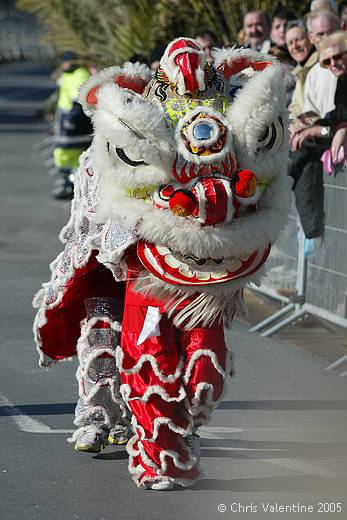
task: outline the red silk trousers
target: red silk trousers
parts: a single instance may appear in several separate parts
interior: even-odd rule
[[[227,364],[228,353],[225,344],[223,326],[220,322],[208,328],[198,328],[188,331],[181,330],[174,326],[171,319],[164,313],[159,322],[160,335],[149,337],[138,345],[138,340],[144,324],[148,307],[140,297],[137,306],[135,294],[130,290],[126,296],[122,328],[121,347],[118,358],[122,381],[122,394],[133,414],[134,437],[129,442],[127,448],[129,455],[129,471],[137,485],[148,483],[159,477],[165,477],[182,486],[189,486],[200,477],[200,472],[196,459],[185,443],[184,438],[193,433],[199,425],[208,423],[212,412],[218,404],[222,395],[225,379],[229,371]]]

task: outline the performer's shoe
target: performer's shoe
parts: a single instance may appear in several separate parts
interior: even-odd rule
[[[116,424],[110,431],[108,437],[108,443],[112,445],[125,445],[130,440],[133,435],[131,428],[124,426],[120,424]]]
[[[174,489],[174,482],[168,479],[158,477],[157,479],[151,482],[145,482],[144,485],[145,489],[147,489],[159,491],[169,491]]]
[[[105,447],[105,436],[103,433],[95,431],[95,429],[90,430],[86,430],[81,432],[76,441],[74,448],[76,451],[83,452],[96,453],[100,453],[101,449]]]
[[[200,436],[195,433],[192,434],[184,438],[186,446],[189,447],[194,457],[196,458],[197,464],[199,464],[200,459],[201,455],[200,440]]]

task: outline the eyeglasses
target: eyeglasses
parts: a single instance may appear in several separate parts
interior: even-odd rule
[[[327,58],[323,60],[320,62],[322,67],[329,67],[332,63],[332,61],[336,62],[340,62],[346,54],[346,52],[342,52],[335,55],[330,58]]]

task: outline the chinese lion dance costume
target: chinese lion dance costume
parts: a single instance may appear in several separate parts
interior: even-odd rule
[[[127,445],[130,472],[137,485],[153,489],[171,489],[174,485],[189,486],[200,477],[198,427],[208,422],[212,412],[220,401],[230,369],[222,322],[230,322],[242,301],[242,289],[246,283],[259,280],[271,248],[286,220],[290,197],[290,183],[286,173],[288,161],[287,115],[281,67],[274,58],[250,50],[234,49],[215,50],[215,65],[205,63],[203,51],[193,39],[179,38],[169,44],[161,60],[161,66],[153,78],[145,65],[127,63],[122,67],[107,68],[88,80],[81,89],[79,101],[93,122],[95,135],[91,148],[81,156],[70,220],[60,234],[66,248],[51,265],[52,277],[36,296],[35,305],[39,307],[34,328],[43,367],[78,354],[79,399],[76,412],[74,441],[91,428],[112,438],[112,428],[127,427],[131,414],[133,434]]]

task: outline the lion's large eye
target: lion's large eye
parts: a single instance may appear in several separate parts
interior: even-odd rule
[[[267,127],[262,136],[258,138],[258,144],[257,151],[263,150],[264,151],[271,151],[271,153],[276,153],[279,149],[283,143],[284,135],[283,123],[281,118],[273,122],[271,126]]]
[[[107,143],[107,149],[113,159],[117,157],[123,162],[128,165],[132,167],[136,167],[146,165],[147,167],[148,163],[143,160],[138,160],[132,159],[125,153],[124,149],[115,146],[108,142]]]
[[[124,149],[116,147],[115,148],[115,152],[119,159],[123,161],[125,163],[130,166],[135,167],[143,165],[147,165],[149,164],[142,160],[134,160],[127,156],[127,155],[124,150]]]

